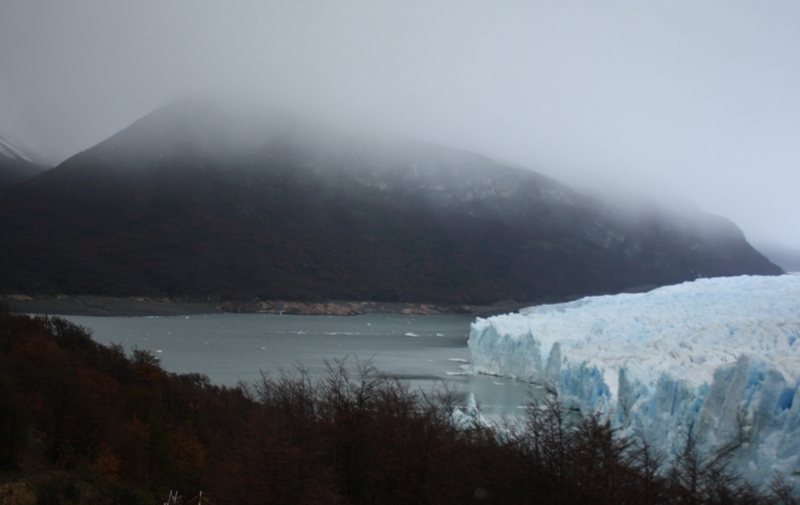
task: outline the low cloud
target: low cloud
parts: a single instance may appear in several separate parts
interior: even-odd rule
[[[650,193],[679,195],[708,211],[732,218],[749,236],[800,246],[800,203],[794,194],[800,185],[800,93],[800,35],[796,28],[800,5],[780,0],[761,5],[719,2],[597,3],[506,2],[500,4],[442,1],[378,5],[368,2],[234,2],[188,1],[116,3],[91,0],[67,4],[32,0],[5,3],[0,9],[0,128],[62,158],[99,142],[162,104],[188,94],[219,94],[260,103],[278,104],[323,116],[328,121],[359,125],[468,149],[535,169],[574,184],[651,186]]]

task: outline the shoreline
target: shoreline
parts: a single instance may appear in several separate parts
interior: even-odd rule
[[[300,315],[351,316],[374,313],[413,315],[458,314],[474,317],[484,317],[512,312],[529,305],[506,302],[489,305],[447,304],[355,301],[299,302],[291,301],[259,301],[191,302],[172,301],[166,298],[132,297],[127,298],[89,295],[67,296],[33,297],[25,295],[0,295],[0,301],[7,303],[11,310],[23,313],[53,316],[68,315],[115,317],[178,316],[230,313],[250,313]]]

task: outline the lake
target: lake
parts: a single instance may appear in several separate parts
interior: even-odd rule
[[[112,317],[62,316],[91,330],[94,339],[102,344],[121,343],[128,353],[135,348],[150,350],[159,358],[164,369],[178,373],[198,372],[207,375],[214,384],[233,386],[240,381],[252,382],[260,378],[262,372],[276,378],[282,371],[291,372],[298,366],[305,367],[314,378],[326,373],[326,360],[347,359],[352,365],[358,360],[369,360],[378,370],[407,381],[411,386],[429,390],[446,386],[455,392],[461,402],[471,392],[486,414],[515,413],[527,403],[528,395],[537,391],[531,385],[508,379],[470,374],[468,370],[470,355],[467,346],[471,317],[456,315],[417,316],[393,314],[369,314],[349,317],[258,314],[210,314],[204,315],[160,317]]]

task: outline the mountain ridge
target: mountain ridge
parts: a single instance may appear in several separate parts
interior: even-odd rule
[[[24,181],[34,177],[51,168],[44,160],[44,156],[41,156],[29,147],[21,143],[4,132],[0,131],[0,193],[9,189]]]
[[[577,192],[544,175],[504,165],[477,154],[423,142],[358,137],[283,114],[235,113],[193,102],[179,102],[149,114],[108,139],[14,188],[3,211],[8,217],[0,227],[8,244],[0,254],[0,291],[112,295],[179,296],[198,299],[366,300],[453,303],[490,303],[506,298],[528,303],[545,297],[613,293],[645,285],[669,284],[704,276],[782,273],[749,245],[737,227],[725,219],[698,215],[711,224],[701,229],[691,220],[679,218],[662,209],[632,217]]]

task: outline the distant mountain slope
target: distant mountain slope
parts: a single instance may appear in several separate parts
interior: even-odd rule
[[[48,168],[31,149],[23,145],[4,133],[0,131],[0,192],[10,188],[23,181],[33,177],[39,174]]]
[[[800,250],[776,244],[756,244],[756,248],[768,259],[788,272],[800,272]]]
[[[0,208],[5,216],[0,228],[6,246],[0,249],[0,290],[7,292],[177,296],[194,298],[343,299],[488,303],[505,298],[528,302],[544,298],[615,292],[643,285],[663,285],[703,276],[782,273],[746,243],[739,229],[725,219],[704,215],[687,220],[657,210],[634,217],[623,215],[546,177],[527,170],[511,168],[472,153],[419,142],[365,140],[283,115],[240,114],[199,102],[183,101],[156,111],[107,140],[18,187]]]

